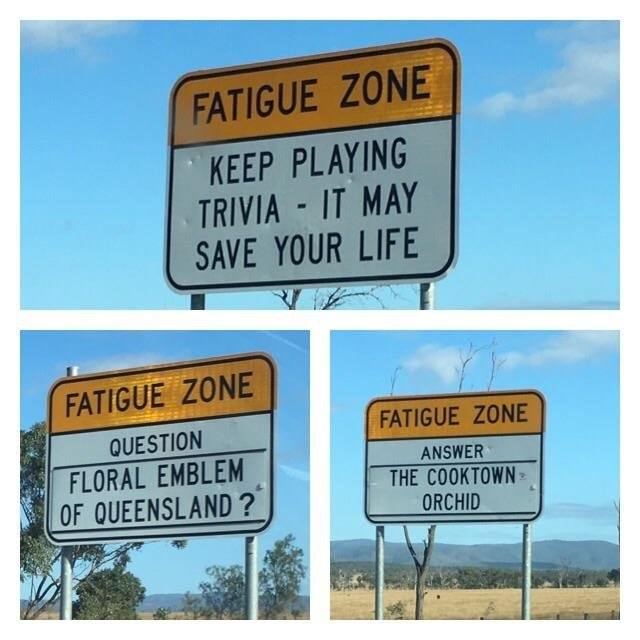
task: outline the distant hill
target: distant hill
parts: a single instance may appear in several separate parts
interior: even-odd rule
[[[547,540],[532,543],[533,568],[546,569],[567,566],[574,569],[609,569],[619,567],[619,546],[605,541],[577,541]],[[520,566],[522,554],[521,544],[496,544],[464,545],[436,543],[432,560],[432,566],[453,567],[468,566],[506,568]],[[375,545],[373,540],[363,539],[332,541],[330,549],[331,562],[373,562],[375,558]],[[404,543],[385,542],[385,563],[400,564],[412,564],[412,560]]]
[[[145,597],[144,601],[136,608],[140,612],[154,612],[159,608],[163,608],[168,609],[174,612],[182,611],[184,602],[184,594],[174,594],[151,594]],[[292,608],[296,608],[303,612],[309,613],[309,596],[299,596],[297,601]]]
[[[159,608],[164,608],[173,611],[182,611],[183,608],[184,594],[171,593],[169,594],[151,594],[145,597],[142,603],[136,608],[140,612],[154,612]]]
[[[183,610],[184,602],[184,594],[172,593],[174,594],[153,594],[146,596],[144,600],[137,608],[137,612],[154,612],[159,608],[164,608],[174,612],[179,612]],[[310,607],[309,596],[299,596],[291,609],[297,609],[305,613],[309,613]],[[20,603],[22,609],[26,605],[27,601],[21,598]],[[50,609],[57,612],[57,603]]]

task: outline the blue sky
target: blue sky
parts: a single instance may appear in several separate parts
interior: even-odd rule
[[[619,500],[619,351],[617,332],[568,331],[564,332],[506,331],[356,332],[332,331],[331,427],[331,539],[374,538],[374,526],[365,520],[362,507],[364,453],[363,426],[365,405],[374,397],[389,395],[396,367],[401,367],[396,376],[394,395],[412,395],[456,392],[460,350],[467,351],[471,343],[475,348],[496,342],[495,352],[504,363],[499,369],[492,389],[538,389],[545,396],[547,405],[543,515],[532,525],[533,539],[604,540],[617,543],[617,517],[613,502]],[[521,541],[521,525],[514,524],[438,525],[438,541],[445,543],[472,544]],[[490,370],[491,352],[490,347],[479,352],[470,365],[463,391],[485,391]],[[402,527],[388,526],[385,533],[387,541],[403,540]]]
[[[451,274],[436,287],[439,308],[618,308],[619,295],[619,124],[617,23],[481,22],[290,22],[23,23],[21,58],[21,298],[22,308],[187,308],[189,299],[169,291],[162,274],[168,92],[176,79],[186,71],[439,36],[455,42],[463,58],[463,112],[461,133],[459,262]],[[278,300],[269,292],[208,295],[208,308],[282,308]],[[416,308],[416,289],[407,285],[381,294],[388,307]],[[310,293],[304,295],[302,307],[310,305]],[[360,306],[377,307],[371,299]]]
[[[301,331],[276,332],[268,331],[193,331],[189,332],[145,331],[26,331],[21,333],[21,428],[28,428],[45,418],[47,392],[52,383],[64,374],[68,365],[76,364],[83,373],[255,351],[266,351],[275,359],[278,367],[278,407],[276,413],[276,510],[272,525],[259,539],[260,559],[275,541],[292,532],[304,552],[305,562],[309,567],[309,354],[308,333]],[[244,564],[244,538],[218,538],[190,540],[185,550],[174,550],[168,542],[153,542],[132,555],[130,570],[140,578],[148,594],[198,592],[198,583],[206,579],[205,568],[214,564]],[[302,586],[302,593],[309,594],[308,573]]]

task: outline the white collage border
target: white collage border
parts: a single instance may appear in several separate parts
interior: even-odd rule
[[[96,639],[109,638],[115,633],[129,634],[136,622],[79,622],[56,624],[22,622],[18,620],[19,554],[18,508],[19,392],[19,330],[92,329],[126,330],[139,329],[207,330],[224,329],[288,329],[311,330],[310,423],[311,473],[310,574],[311,620],[258,622],[216,621],[215,627],[205,621],[194,626],[192,621],[177,621],[144,629],[158,638],[173,638],[177,632],[205,637],[221,631],[240,638],[257,635],[297,639],[301,634],[314,639],[337,633],[342,638],[359,632],[375,638],[385,638],[400,625],[421,624],[420,631],[427,634],[464,633],[485,637],[537,637],[542,623],[452,621],[404,622],[329,621],[329,482],[330,330],[457,330],[619,330],[621,334],[621,499],[624,503],[621,562],[624,567],[621,592],[621,622],[563,622],[562,632],[571,632],[578,625],[584,638],[600,637],[605,623],[609,631],[625,636],[635,635],[634,608],[639,589],[633,581],[640,553],[632,542],[638,532],[637,508],[633,499],[638,480],[634,473],[634,452],[640,443],[637,433],[636,394],[639,319],[635,277],[640,272],[634,240],[640,236],[637,216],[637,160],[633,151],[638,140],[635,120],[638,103],[633,60],[640,60],[638,27],[631,4],[615,0],[605,3],[586,0],[578,4],[540,0],[530,7],[492,0],[476,3],[466,0],[430,6],[424,3],[395,3],[384,6],[326,1],[319,6],[302,8],[302,2],[248,2],[218,6],[198,0],[183,8],[171,3],[156,3],[153,14],[144,3],[113,1],[100,7],[69,0],[55,2],[33,1],[2,10],[0,38],[3,54],[5,155],[2,174],[10,188],[5,214],[13,221],[4,237],[7,248],[0,257],[6,275],[2,319],[2,353],[6,356],[1,385],[9,405],[1,464],[4,510],[2,533],[6,571],[2,574],[0,599],[5,637],[31,637],[76,638],[91,633]],[[214,311],[195,313],[184,311],[19,311],[19,174],[20,132],[15,123],[19,121],[19,19],[226,19],[328,18],[339,19],[621,19],[621,104],[621,311],[437,311],[428,313],[411,311],[296,311]]]

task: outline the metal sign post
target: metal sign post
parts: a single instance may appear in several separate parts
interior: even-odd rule
[[[73,546],[63,546],[61,549],[61,575],[60,582],[61,586],[60,595],[60,620],[72,620],[72,570]]]
[[[384,526],[376,526],[375,557],[375,620],[381,620],[384,618],[383,609],[384,578]]]
[[[245,616],[247,620],[258,620],[258,538],[255,536],[249,536],[245,538]]]
[[[205,294],[195,294],[190,296],[190,310],[205,310]]]
[[[435,310],[435,283],[425,282],[427,283],[420,283],[420,298],[419,302],[420,304],[419,308],[422,310]]]
[[[60,595],[60,620],[72,620],[72,574],[73,546],[61,546],[61,573],[60,582],[61,586]],[[74,377],[78,375],[78,366],[69,366],[66,372],[67,377]]]
[[[531,524],[525,523],[523,526],[523,545],[522,568],[522,597],[521,618],[524,620],[530,620],[530,615],[531,603],[530,599],[531,595],[531,562],[532,558],[531,553]]]

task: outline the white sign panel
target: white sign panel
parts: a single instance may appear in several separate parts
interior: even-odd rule
[[[218,535],[252,535],[266,529],[273,516],[273,428],[274,370],[272,361],[262,354],[209,360],[153,368],[131,370],[98,376],[65,378],[55,384],[50,395],[50,414],[47,462],[46,533],[55,544],[90,544],[117,540],[172,539]]]
[[[443,41],[424,42],[190,74],[178,81],[172,93],[171,108],[165,274],[170,288],[181,293],[429,281],[443,277],[456,261],[457,229],[457,143],[459,111],[459,60],[453,46]]]
[[[542,473],[544,402],[539,393],[527,391],[379,399],[369,405],[367,416],[365,510],[366,518],[375,524],[425,522],[530,522],[540,515],[542,507]]]

